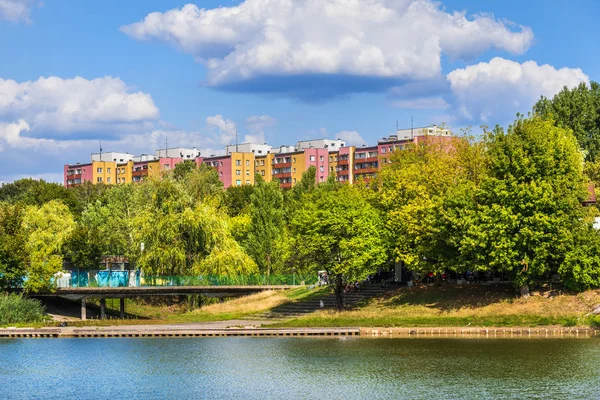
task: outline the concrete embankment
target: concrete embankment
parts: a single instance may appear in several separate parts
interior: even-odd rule
[[[0,329],[0,338],[121,338],[178,337],[336,337],[359,336],[363,338],[484,338],[492,339],[525,338],[545,338],[549,339],[572,338],[587,338],[600,337],[600,331],[595,329],[582,327],[576,328],[549,327],[525,328],[483,328],[473,327],[459,328],[455,327],[441,328],[387,328],[367,327],[359,328],[355,327],[321,328],[275,328],[233,325],[228,326],[224,323],[208,324],[155,325],[142,325],[99,327],[22,328],[10,328]]]
[[[328,337],[359,336],[360,328],[283,328],[279,329],[263,328],[222,328],[164,327],[155,325],[151,326],[119,327],[53,328],[30,329],[26,328],[14,328],[0,329],[0,338],[61,338],[122,338],[129,337],[133,338],[166,337]]]
[[[455,327],[427,328],[392,328],[362,327],[360,330],[360,337],[381,338],[400,338],[404,337],[419,338],[526,338],[571,338],[600,337],[600,331],[594,328],[582,327],[541,327],[529,328],[525,327],[507,328]]]

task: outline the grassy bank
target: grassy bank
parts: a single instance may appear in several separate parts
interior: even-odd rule
[[[590,291],[582,293],[565,293],[547,288],[532,292],[529,298],[516,298],[513,288],[505,286],[488,286],[470,285],[464,286],[446,285],[441,287],[427,286],[400,289],[388,297],[374,300],[354,310],[341,312],[321,311],[297,318],[284,321],[276,325],[283,327],[325,327],[348,326],[397,327],[464,327],[468,326],[491,327],[512,327],[561,326],[600,326],[600,318],[587,316],[591,310],[600,303],[600,291]]]
[[[298,301],[319,295],[323,289],[310,290],[306,287],[299,288],[286,291],[267,291],[239,298],[232,299],[224,302],[217,302],[197,308],[191,309],[187,302],[168,304],[154,304],[138,299],[126,299],[126,312],[131,315],[136,315],[135,319],[128,319],[122,320],[114,319],[104,320],[72,321],[71,325],[81,326],[137,324],[161,324],[221,321],[256,317],[261,313],[266,312],[273,308],[289,302]],[[115,315],[119,314],[119,301],[107,300],[107,311]]]
[[[47,319],[44,315],[44,307],[38,300],[25,298],[19,295],[13,294],[3,295],[5,294],[0,294],[0,326],[29,324],[32,323],[40,323]]]

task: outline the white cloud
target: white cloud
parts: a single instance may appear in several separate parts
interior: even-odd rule
[[[52,132],[60,136],[68,136],[72,133],[95,131],[127,132],[147,130],[153,126],[153,121],[159,118],[159,112],[150,95],[142,92],[133,92],[120,78],[106,77],[89,80],[79,77],[71,79],[64,79],[57,77],[42,77],[35,81],[19,82],[0,78],[0,118],[10,122],[22,119],[28,123],[34,136],[38,131]]]
[[[432,96],[430,97],[419,97],[411,99],[398,100],[390,102],[392,106],[397,108],[414,109],[444,109],[448,107],[448,103],[444,99],[442,96]]]
[[[505,23],[488,14],[477,14],[468,18],[464,12],[447,13],[439,3],[431,0],[247,0],[237,6],[201,9],[191,3],[178,9],[148,14],[141,22],[124,26],[120,29],[131,37],[141,40],[155,39],[163,41],[192,55],[208,68],[207,81],[208,85],[225,87],[267,76],[328,75],[345,75],[406,80],[435,78],[440,76],[442,53],[454,59],[472,59],[488,49],[494,49],[520,54],[526,51],[533,42],[533,34],[530,28],[522,27],[515,31],[511,22]],[[273,92],[281,89],[270,87]]]
[[[51,139],[27,137],[22,135],[22,133],[31,130],[29,125],[25,120],[21,120],[11,123],[0,123],[0,151],[11,149],[31,149],[55,152],[76,145],[80,141],[62,141]]]
[[[268,115],[254,115],[246,118],[246,126],[249,131],[249,133],[245,135],[244,141],[250,143],[265,143],[265,128],[273,126],[277,123],[276,119]]]
[[[366,140],[362,138],[358,131],[349,131],[345,130],[338,133],[335,136],[336,139],[340,139],[346,142],[346,145],[360,146],[365,145],[367,144]]]
[[[215,115],[207,117],[206,120],[207,124],[212,132],[216,133],[216,142],[223,145],[228,145],[234,143],[236,137],[237,131],[237,126],[235,122],[231,120],[225,118],[220,114]]]
[[[37,1],[33,0],[0,0],[0,19],[16,22],[24,21],[25,22],[29,22],[29,15],[32,5]]]
[[[521,64],[516,62],[497,57],[488,62],[484,62],[453,71],[446,76],[450,84],[452,109],[459,120],[469,122],[498,123],[507,122],[514,118],[517,112],[528,113],[533,105],[542,95],[550,97],[560,91],[564,86],[573,87],[582,82],[589,82],[589,78],[578,68],[556,68],[547,64],[539,65],[534,61],[528,61]]]

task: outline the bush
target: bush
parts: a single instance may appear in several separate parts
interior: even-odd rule
[[[13,294],[4,295],[0,294],[0,325],[4,325],[18,323],[22,323],[39,322],[44,320],[44,307],[39,300],[25,298],[19,295]]]

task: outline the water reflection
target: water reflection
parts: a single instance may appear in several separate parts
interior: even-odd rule
[[[597,398],[600,387],[600,341],[594,339],[532,340],[423,339],[351,340],[291,338],[285,339],[231,338],[183,339],[78,339],[0,340],[0,398],[42,398],[51,399],[80,398],[142,399],[157,398],[237,398],[250,399],[293,398],[319,399],[462,398]]]

